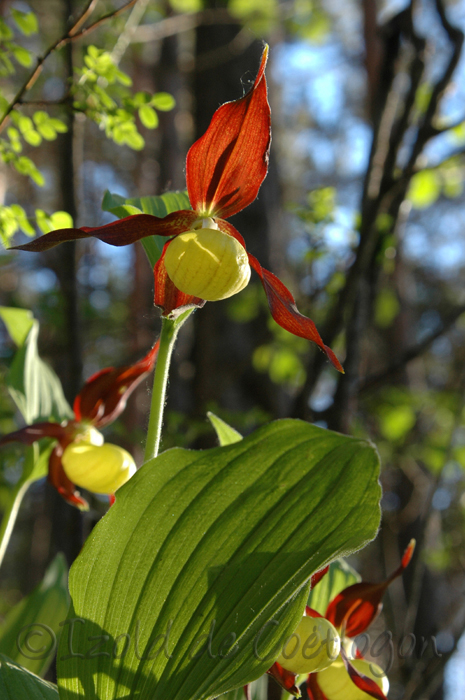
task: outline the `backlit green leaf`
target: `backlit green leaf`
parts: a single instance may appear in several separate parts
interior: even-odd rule
[[[60,700],[56,686],[41,679],[37,676],[11,661],[6,657],[0,654],[0,697],[4,700]]]
[[[0,628],[0,652],[30,671],[41,676],[47,669],[53,659],[56,645],[56,637],[60,629],[60,624],[66,617],[69,602],[67,588],[67,567],[63,555],[59,554],[55,558],[46,571],[43,581],[35,588],[31,594],[23,599],[10,610]]]
[[[196,700],[215,697],[260,677],[276,658],[287,636],[295,629],[305,607],[310,576],[334,558],[359,548],[376,535],[379,519],[378,457],[370,444],[298,421],[284,420],[267,425],[234,445],[201,451],[172,449],[145,464],[118,492],[115,505],[95,527],[70,572],[70,591],[73,603],[58,651],[58,672],[61,700],[89,699]]]

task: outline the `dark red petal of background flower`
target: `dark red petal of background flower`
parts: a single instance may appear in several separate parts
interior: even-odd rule
[[[412,540],[405,551],[400,566],[383,583],[375,584],[365,582],[357,583],[345,589],[332,600],[327,609],[325,617],[337,628],[343,628],[345,636],[354,637],[363,632],[373,621],[379,613],[382,606],[381,599],[389,584],[402,573],[411,560],[416,542]]]
[[[61,459],[64,450],[67,444],[57,444],[50,455],[49,462],[49,467],[48,480],[57,490],[62,497],[70,504],[77,507],[82,510],[88,510],[88,504],[86,500],[81,497],[79,492],[66,475],[63,468]]]
[[[164,263],[164,258],[169,241],[164,247],[160,258],[156,264],[154,270],[154,290],[155,288],[154,301],[155,305],[161,308],[164,316],[177,316],[185,310],[192,307],[204,307],[205,300],[186,294],[178,289],[171,280],[168,275]]]
[[[311,583],[310,590],[312,590],[327,573],[329,570],[329,565],[312,575],[311,579]]]
[[[352,682],[361,690],[377,700],[388,700],[376,682],[358,671],[350,662],[342,648],[341,655],[348,673]]]
[[[186,164],[186,176],[189,199],[194,210],[225,218],[237,213],[254,201],[261,184],[267,173],[271,135],[271,120],[270,109],[267,98],[267,88],[264,74],[268,51],[267,46],[262,55],[260,68],[252,89],[242,98],[222,105],[214,114],[206,133],[192,145],[188,153]]]
[[[49,438],[62,439],[66,434],[66,428],[57,423],[42,422],[27,426],[17,431],[7,434],[0,439],[0,446],[12,442],[20,442],[27,445],[31,445],[35,442],[44,438]]]
[[[73,408],[76,420],[86,419],[91,421],[98,427],[103,427],[116,419],[123,411],[130,395],[138,385],[152,370],[155,364],[159,346],[159,340],[151,350],[140,360],[134,364],[116,368],[107,368],[100,371],[89,378],[75,400]]]
[[[300,690],[295,684],[296,674],[293,673],[281,667],[279,663],[275,662],[267,672],[267,674],[271,675],[278,683],[282,687],[289,693],[297,697],[301,696]]]
[[[306,686],[307,688],[307,692],[309,700],[327,700],[327,698],[319,687],[317,683],[317,673],[312,673],[308,675]]]
[[[50,249],[63,242],[85,238],[94,237],[108,244],[115,246],[126,246],[151,235],[172,236],[187,231],[198,217],[195,212],[187,210],[170,213],[167,217],[161,218],[146,214],[136,214],[99,227],[87,227],[55,230],[23,245],[17,246],[10,249],[40,252]]]

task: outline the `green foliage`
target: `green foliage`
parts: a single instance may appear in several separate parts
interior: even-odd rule
[[[15,69],[11,59],[14,58],[17,63],[24,67],[31,67],[33,59],[31,53],[25,48],[13,41],[14,33],[5,20],[0,18],[0,76],[7,76],[15,73]],[[11,11],[11,19],[17,30],[22,34],[27,36],[38,32],[38,24],[36,15],[32,12],[23,12],[13,8]]]
[[[310,592],[307,605],[324,616],[329,603],[343,590],[347,587],[362,580],[360,576],[343,558],[331,563],[328,572]]]
[[[457,197],[462,193],[464,180],[463,171],[460,161],[456,157],[452,157],[443,162],[436,169],[425,169],[415,174],[412,178],[409,190],[407,195],[415,208],[420,209],[426,208],[435,203],[441,194],[449,198],[453,198]]]
[[[44,234],[56,229],[71,228],[73,227],[73,219],[66,211],[58,211],[50,215],[40,209],[36,209],[36,219],[38,227]]]
[[[42,680],[37,676],[11,661],[6,657],[0,654],[0,697],[4,700],[59,700],[58,691],[55,685]]]
[[[146,142],[137,129],[136,120],[137,115],[144,126],[149,129],[158,127],[158,116],[156,110],[168,111],[174,108],[176,102],[172,96],[164,92],[151,95],[145,92],[138,92],[133,95],[129,89],[132,84],[131,77],[118,68],[113,60],[111,53],[91,45],[87,49],[87,53],[84,58],[85,67],[76,70],[79,79],[73,89],[75,110],[83,112],[105,132],[106,136],[119,145],[126,145],[135,150],[141,150]]]
[[[176,12],[181,13],[190,13],[200,11],[203,7],[203,0],[169,0],[172,7]]]
[[[0,238],[4,247],[8,247],[13,236],[19,230],[23,231],[27,236],[35,236],[35,231],[27,219],[26,213],[22,207],[17,204],[14,204],[10,206],[0,206]]]
[[[276,658],[284,640],[295,629],[307,600],[309,577],[335,557],[359,548],[376,535],[379,519],[378,458],[370,444],[298,421],[282,420],[268,425],[233,445],[195,452],[175,448],[146,463],[118,492],[116,503],[94,529],[70,573],[70,591],[73,604],[68,617],[68,634],[62,634],[57,657],[61,700],[98,697],[102,700],[131,697],[148,700],[214,697],[260,677]],[[89,639],[100,640],[99,656],[87,653],[95,643]],[[68,653],[71,634],[74,656]],[[75,617],[83,620],[71,626]]]
[[[137,198],[126,198],[106,191],[103,199],[102,206],[103,211],[107,211],[113,214],[119,218],[123,218],[135,214],[145,213],[162,218],[175,211],[184,210],[190,210],[191,208],[187,192],[182,191],[172,192],[168,192],[160,196],[149,196]],[[152,267],[157,263],[167,239],[159,236],[150,236],[141,241],[150,263]]]
[[[390,408],[386,406],[381,413],[381,432],[384,437],[392,441],[403,440],[413,427],[416,421],[416,415],[411,405],[405,404],[406,405],[394,406]]]
[[[382,328],[386,328],[390,326],[400,311],[400,305],[396,295],[390,288],[382,288],[376,298],[375,307],[375,321],[376,325]]]
[[[36,420],[41,419],[47,420],[52,418],[59,422],[64,419],[72,417],[73,413],[64,396],[60,381],[51,368],[39,357],[37,344],[39,329],[39,322],[30,318],[25,310],[0,307],[0,316],[5,323],[9,332],[17,323],[19,330],[11,330],[12,341],[22,340],[14,357],[6,379],[9,392],[23,416],[26,423],[30,424]],[[29,322],[31,327],[25,337],[25,331]]]
[[[293,205],[290,210],[299,217],[299,219],[308,225],[313,229],[316,225],[329,223],[333,220],[333,216],[336,203],[336,190],[332,187],[326,187],[311,191],[307,197],[307,204],[305,207]]]
[[[412,203],[413,207],[420,209],[429,207],[436,201],[440,194],[441,190],[441,181],[438,173],[434,170],[424,170],[417,173],[412,177],[408,193],[408,197]]]
[[[206,414],[217,434],[220,446],[230,445],[243,439],[241,434],[212,412],[210,411]]]
[[[55,637],[60,630],[60,623],[65,619],[69,605],[67,586],[67,567],[63,555],[58,554],[48,568],[42,582],[26,597],[17,604],[9,611],[0,627],[0,654],[4,654],[13,661],[19,663],[28,670],[39,675],[43,675],[51,663],[55,649]]]

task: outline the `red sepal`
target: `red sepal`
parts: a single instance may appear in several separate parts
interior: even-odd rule
[[[75,399],[73,408],[77,422],[85,418],[90,421],[97,427],[102,427],[114,421],[123,411],[130,395],[138,385],[153,369],[158,352],[159,340],[147,354],[135,364],[116,368],[106,368],[95,374],[88,379],[80,392]]]
[[[271,138],[271,120],[270,109],[267,98],[267,87],[264,73],[269,49],[265,47],[256,79],[252,88],[244,97],[221,106],[214,114],[207,130],[203,136],[195,142],[188,152],[186,164],[186,176],[189,199],[194,210],[212,216],[230,217],[243,209],[255,200],[261,184],[267,173]]]
[[[31,445],[35,442],[44,438],[63,439],[68,432],[66,428],[57,423],[45,422],[40,422],[23,428],[17,431],[7,434],[0,439],[0,446],[12,442],[20,442],[27,445]]]
[[[163,218],[145,214],[136,214],[99,227],[88,227],[64,229],[58,229],[42,236],[28,243],[10,248],[17,250],[24,250],[34,252],[40,252],[50,249],[63,242],[85,238],[94,237],[108,244],[115,246],[125,246],[152,235],[157,235],[167,237],[176,235],[189,230],[191,226],[198,218],[195,212],[188,210],[181,210],[172,213]]]
[[[52,451],[49,460],[48,480],[57,490],[62,497],[70,504],[77,507],[81,510],[88,510],[89,507],[87,501],[81,497],[79,492],[75,486],[65,474],[62,464],[62,457],[65,447],[72,441],[71,439],[62,443],[58,443]]]
[[[363,632],[373,621],[379,613],[382,607],[381,599],[390,583],[402,573],[410,561],[415,547],[415,541],[412,540],[405,551],[400,566],[384,582],[377,584],[362,582],[354,584],[345,589],[332,600],[327,609],[325,617],[337,628],[342,629],[345,636],[354,637]]]
[[[109,507],[113,506],[116,501],[116,497],[115,494],[109,494]]]
[[[354,685],[365,693],[377,700],[388,700],[376,682],[358,671],[351,663],[343,649],[341,649],[341,656],[349,676]]]
[[[323,618],[323,616],[315,610],[311,608],[307,605],[305,609],[305,615],[310,617],[317,618]]]
[[[243,688],[246,700],[252,700],[251,696],[250,685],[251,684],[246,684],[248,685],[243,686]]]
[[[312,673],[308,675],[306,686],[309,700],[328,700],[323,692],[318,685],[317,680],[317,673]]]
[[[194,307],[204,307],[205,300],[181,292],[174,284],[169,277],[165,268],[164,259],[167,247],[171,241],[168,241],[164,247],[160,258],[154,268],[154,301],[155,305],[161,308],[164,316],[168,316],[175,317],[187,309]]]
[[[311,583],[310,590],[312,590],[327,573],[329,570],[329,565],[317,572],[311,577]]]
[[[285,669],[276,661],[266,673],[270,675],[278,682],[278,684],[289,693],[297,697],[301,696],[300,690],[295,684],[296,675]]]

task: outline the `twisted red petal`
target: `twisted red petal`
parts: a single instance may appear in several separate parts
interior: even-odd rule
[[[320,347],[337,370],[343,373],[344,371],[332,349],[324,344],[313,322],[298,311],[295,301],[292,295],[282,282],[272,273],[263,268],[255,257],[247,252],[250,265],[258,274],[264,288],[273,319],[282,327],[295,335],[309,340],[315,343]],[[216,219],[216,223],[221,231],[232,236],[246,249],[246,245],[242,236],[232,224],[221,219]]]
[[[317,618],[323,618],[323,616],[315,610],[311,608],[307,605],[305,609],[305,615],[310,617]]]
[[[133,215],[99,227],[87,227],[55,230],[23,245],[13,247],[12,249],[40,252],[47,250],[63,242],[85,238],[94,237],[108,244],[115,246],[125,246],[152,235],[156,235],[168,237],[187,231],[198,217],[194,211],[182,210],[170,214],[163,218],[145,214]]]
[[[82,510],[88,510],[89,507],[87,501],[81,497],[79,492],[75,486],[65,474],[62,464],[62,459],[63,451],[67,445],[65,441],[63,444],[58,443],[53,450],[49,459],[49,465],[48,480],[57,490],[62,497],[70,504],[77,507]],[[72,441],[69,439],[68,444]]]
[[[246,207],[256,198],[261,184],[267,173],[271,138],[271,120],[270,109],[267,99],[267,87],[264,73],[268,54],[268,46],[263,52],[260,67],[252,89],[242,98],[222,105],[214,114],[206,132],[189,150],[186,163],[186,176],[189,199],[194,210],[213,216],[229,217]]]
[[[246,700],[252,700],[250,686],[250,684],[245,684],[247,685],[243,686],[244,693]]]
[[[317,673],[312,673],[308,675],[306,686],[309,700],[328,700],[323,692],[318,685],[317,680]]]
[[[293,296],[281,281],[272,273],[263,268],[254,256],[248,254],[249,261],[252,268],[258,273],[267,296],[268,302],[273,319],[283,328],[297,336],[305,338],[317,344],[323,351],[336,369],[343,373],[344,371],[334,352],[324,344],[312,320],[301,314],[298,310]]]
[[[296,675],[285,669],[276,661],[266,673],[270,675],[277,681],[279,685],[283,688],[289,693],[297,697],[301,696],[300,690],[295,684]]]
[[[341,649],[341,655],[350,678],[354,685],[365,693],[377,700],[387,700],[385,695],[375,681],[361,673],[352,665],[343,649]]]
[[[0,439],[0,446],[12,442],[20,442],[27,445],[31,445],[35,442],[44,438],[48,438],[63,439],[67,432],[66,427],[57,423],[45,422],[41,422],[23,428],[17,431],[7,434]]]
[[[354,584],[345,589],[335,597],[328,606],[325,617],[337,628],[342,628],[345,636],[354,637],[363,632],[370,625],[380,612],[382,607],[381,599],[389,584],[402,573],[411,560],[416,542],[412,540],[405,551],[400,566],[383,583],[375,584],[364,582]]]
[[[89,378],[75,400],[73,408],[77,422],[83,419],[91,420],[97,427],[103,427],[116,419],[125,409],[128,398],[141,381],[151,372],[155,364],[159,346],[158,340],[151,350],[140,360],[134,364],[117,368],[107,368],[100,371]]]
[[[168,241],[165,245],[159,259],[154,268],[154,290],[155,288],[154,301],[155,305],[161,308],[164,316],[169,316],[173,317],[177,316],[188,308],[204,306],[205,300],[192,296],[180,291],[174,284],[169,277],[166,270],[164,262],[165,253],[170,241]]]

